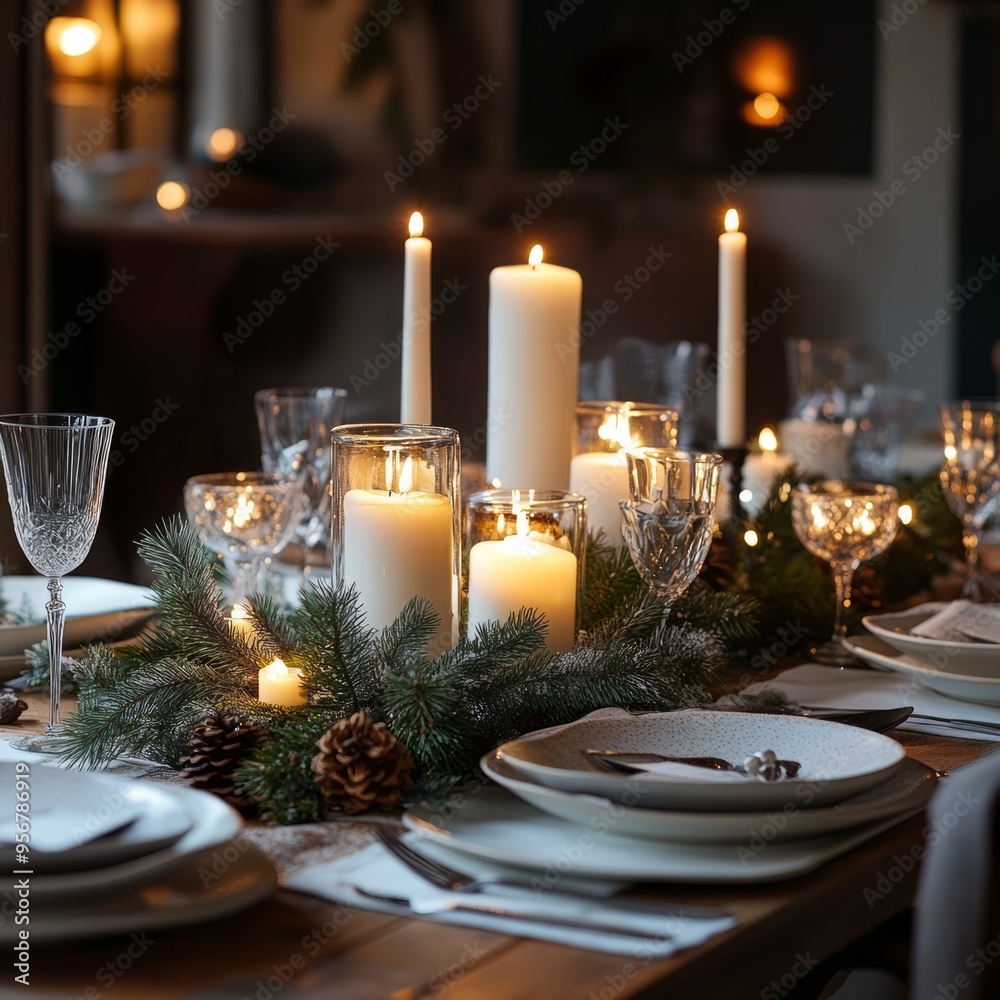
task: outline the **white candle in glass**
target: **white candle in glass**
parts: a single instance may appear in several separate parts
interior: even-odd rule
[[[551,652],[563,652],[572,649],[576,636],[577,557],[558,545],[528,537],[528,514],[523,511],[517,515],[517,533],[499,540],[483,541],[474,545],[469,554],[469,598],[468,633],[473,634],[478,625],[493,621],[503,621],[522,608],[530,608],[543,615],[548,623],[545,646]]]
[[[426,425],[432,423],[431,380],[431,241],[422,236],[423,220],[420,212],[414,212],[409,221],[409,237],[405,243],[402,349],[401,404],[401,422]]]
[[[416,597],[427,599],[441,620],[438,632],[428,645],[433,654],[452,646],[453,628],[452,616],[453,566],[452,506],[447,496],[412,489],[412,458],[406,457],[398,474],[391,472],[393,458],[391,454],[387,459],[387,484],[395,484],[391,489],[353,489],[344,494],[344,581],[356,585],[369,625],[379,630],[392,623],[409,601]]]
[[[718,341],[717,348],[720,370],[717,392],[717,430],[718,444],[722,447],[743,447],[745,443],[745,359],[746,263],[747,235],[739,231],[739,217],[735,209],[729,209],[725,217],[725,232],[719,236],[718,314]]]
[[[302,670],[298,668],[288,668],[281,659],[276,659],[258,672],[259,689],[258,701],[282,707],[294,707],[306,704],[307,699],[302,687]]]
[[[776,478],[787,471],[792,464],[792,458],[779,450],[779,443],[775,432],[769,427],[763,427],[758,436],[759,451],[750,453],[744,462],[742,485],[744,493],[741,497],[748,514],[755,517],[766,501]]]
[[[495,268],[490,274],[487,454],[487,480],[505,488],[568,489],[575,433],[575,418],[579,372],[579,331],[582,290],[582,277],[572,269],[542,263],[542,248],[534,246],[528,264]]]
[[[625,545],[621,530],[621,517],[620,502],[629,498],[628,472],[624,449],[628,447],[627,420],[620,418],[618,414],[610,413],[598,430],[598,436],[603,440],[615,442],[619,447],[614,451],[597,451],[581,453],[572,458],[570,470],[570,491],[584,495],[587,500],[587,521],[590,532],[596,533],[603,529],[605,541],[612,545]]]

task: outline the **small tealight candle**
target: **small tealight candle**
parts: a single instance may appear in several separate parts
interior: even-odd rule
[[[262,669],[258,673],[259,686],[258,701],[282,707],[295,707],[307,704],[307,699],[302,687],[302,670],[298,668],[290,668],[280,659],[276,659]]]
[[[234,631],[245,636],[249,639],[253,636],[254,630],[248,615],[247,609],[241,604],[235,604],[229,611],[226,619]]]
[[[785,473],[793,463],[791,457],[780,451],[777,436],[771,427],[764,427],[760,432],[758,438],[758,450],[748,454],[743,467],[743,474],[741,500],[751,516],[755,516],[763,506],[777,477]]]

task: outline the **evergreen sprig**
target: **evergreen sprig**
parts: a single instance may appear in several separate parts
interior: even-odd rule
[[[391,625],[379,632],[368,626],[356,590],[319,581],[302,590],[299,606],[287,614],[272,600],[256,595],[247,603],[253,639],[233,630],[221,609],[216,559],[180,519],[174,518],[144,536],[138,549],[153,572],[158,616],[156,628],[134,648],[92,647],[77,668],[80,705],[63,730],[58,749],[65,760],[94,768],[122,756],[141,756],[175,767],[194,729],[210,709],[233,711],[269,728],[270,740],[245,761],[236,775],[239,789],[257,799],[264,817],[282,823],[312,820],[323,814],[310,767],[317,739],[336,722],[361,708],[383,722],[414,756],[421,790],[439,789],[474,772],[480,755],[525,730],[569,721],[595,709],[612,705],[638,709],[679,707],[697,702],[725,656],[726,644],[749,633],[754,612],[726,595],[705,593],[678,603],[663,629],[663,609],[651,603],[625,552],[597,543],[589,557],[583,597],[584,619],[590,630],[574,650],[556,654],[544,650],[546,622],[525,608],[505,621],[485,624],[436,657],[427,653],[440,622],[427,602],[414,598]],[[284,710],[260,703],[255,696],[257,671],[276,656],[302,669],[309,705]]]

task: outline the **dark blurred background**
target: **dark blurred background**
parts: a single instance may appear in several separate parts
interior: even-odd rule
[[[886,359],[889,381],[926,391],[922,420],[932,426],[935,402],[958,393],[995,395],[1000,282],[967,285],[997,249],[1000,3],[844,1],[834,6],[779,0],[666,3],[646,0],[14,0],[4,5],[0,93],[8,142],[0,144],[1,408],[79,410],[113,416],[119,427],[99,539],[82,572],[139,580],[133,541],[143,529],[180,508],[182,482],[193,473],[258,468],[259,448],[251,394],[262,387],[329,384],[349,390],[348,419],[397,419],[403,240],[410,211],[421,210],[434,248],[434,296],[444,295],[433,325],[434,422],[459,428],[471,459],[483,459],[489,270],[524,260],[532,243],[543,243],[547,259],[583,273],[585,316],[611,298],[620,307],[583,342],[583,359],[597,362],[623,340],[715,342],[717,240],[726,208],[737,207],[749,237],[748,318],[764,317],[780,291],[795,299],[754,344],[748,359],[748,431],[782,418],[787,409],[784,339],[858,340]],[[653,247],[673,255],[646,281],[635,280]],[[894,362],[907,338],[936,324],[912,358]],[[8,571],[22,564],[9,532],[0,542]]]

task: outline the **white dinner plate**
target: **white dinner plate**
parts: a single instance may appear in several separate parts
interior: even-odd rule
[[[278,887],[276,872],[271,864],[257,848],[247,842],[238,847],[223,843],[217,850],[187,856],[169,870],[152,872],[143,883],[80,897],[36,897],[32,883],[30,927],[32,945],[45,941],[76,940],[116,934],[132,934],[188,925],[219,918],[244,909],[270,896]],[[0,922],[0,943],[9,946],[20,930],[11,919]],[[220,875],[206,878],[205,872],[214,873],[217,855],[234,855]]]
[[[909,631],[946,608],[948,603],[935,602],[920,605],[904,611],[865,616],[861,621],[870,632],[898,651],[937,671],[970,677],[983,677],[1000,681],[1000,644],[973,641],[957,642],[914,635]]]
[[[789,801],[805,805],[804,785],[810,787],[809,807],[829,805],[862,792],[884,781],[906,756],[902,746],[890,737],[849,726],[803,717],[740,712],[692,710],[634,715],[603,711],[562,726],[525,735],[496,749],[501,758],[530,781],[569,792],[591,794],[643,808],[722,812],[748,812],[779,808]],[[645,773],[621,774],[609,771],[585,752],[590,748],[623,752],[643,752],[675,757],[715,756],[738,764],[755,752],[772,749],[779,757],[801,763],[796,779],[770,782],[741,777],[721,782],[717,773],[689,767],[685,778]]]
[[[564,875],[630,882],[666,882],[712,884],[750,884],[782,880],[807,873],[907,818],[906,813],[845,832],[776,844],[762,838],[760,843],[728,845],[657,842],[622,836],[607,827],[584,829],[578,824],[546,815],[501,788],[487,787],[464,798],[453,810],[438,804],[421,803],[403,814],[404,823],[433,845],[435,854],[461,871],[463,856],[539,873],[535,878],[544,886],[558,886]]]
[[[937,779],[933,770],[909,758],[884,782],[870,790],[830,807],[804,808],[794,803],[777,811],[748,813],[713,813],[631,808],[597,796],[572,794],[526,781],[493,751],[482,758],[481,767],[485,774],[520,798],[544,812],[595,830],[612,828],[616,834],[660,841],[717,844],[743,844],[750,846],[759,841],[778,842],[825,835],[912,811],[923,806],[934,790]]]
[[[952,698],[988,705],[1000,706],[1000,678],[991,678],[962,675],[940,671],[894,649],[875,635],[846,637],[845,642],[857,657],[872,666],[903,675],[925,687]]]
[[[183,786],[161,782],[151,783],[135,780],[135,784],[149,784],[173,797],[192,824],[191,829],[168,848],[120,863],[83,871],[65,872],[33,876],[31,882],[31,900],[56,898],[63,899],[82,894],[91,896],[134,886],[157,879],[195,854],[201,854],[237,838],[243,825],[242,818],[229,806],[212,794]],[[9,892],[14,886],[14,877],[6,874],[0,880],[0,893]],[[249,842],[244,836],[236,841],[249,848]],[[219,864],[229,863],[227,857]],[[239,851],[232,848],[233,856]]]
[[[64,648],[71,649],[104,639],[120,639],[133,632],[153,615],[154,593],[147,588],[115,581],[69,575],[63,579],[63,599],[66,604]],[[23,625],[0,625],[0,655],[11,656],[22,654],[27,647],[46,639],[45,604],[49,597],[46,578],[38,576],[2,576],[0,580],[0,591],[9,611],[19,613],[27,605],[35,624]]]

